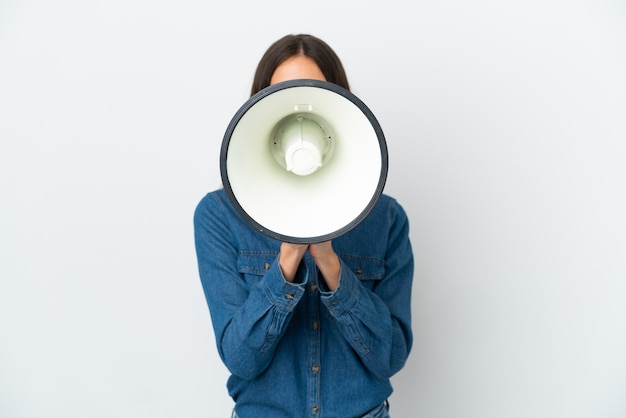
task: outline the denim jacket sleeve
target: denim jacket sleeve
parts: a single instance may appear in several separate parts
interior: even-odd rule
[[[404,366],[412,346],[411,313],[411,294],[414,266],[413,254],[409,238],[409,223],[403,208],[392,198],[385,209],[387,236],[381,236],[384,230],[366,225],[362,226],[372,231],[371,242],[379,242],[385,260],[372,259],[368,260],[378,268],[372,268],[373,272],[365,272],[360,268],[351,268],[346,264],[347,258],[342,259],[339,287],[333,292],[322,292],[322,301],[337,322],[344,338],[359,355],[365,367],[380,378],[389,378]],[[357,277],[368,273],[377,280],[363,280]],[[374,282],[371,288],[365,285],[366,282]]]
[[[263,257],[267,260],[264,264],[263,271],[256,272],[258,279],[255,283],[246,283],[244,275],[240,274],[239,262],[241,254],[237,244],[236,232],[240,227],[238,218],[231,213],[222,200],[210,193],[199,204],[194,215],[195,240],[199,271],[204,292],[209,306],[219,354],[226,367],[235,375],[247,379],[251,379],[262,373],[271,361],[278,341],[284,333],[295,308],[303,294],[307,279],[305,269],[298,270],[297,284],[286,282],[277,261],[278,247],[274,253],[269,247],[266,253],[252,255]]]

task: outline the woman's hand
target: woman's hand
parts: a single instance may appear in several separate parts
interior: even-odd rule
[[[309,251],[313,259],[323,276],[329,290],[334,291],[338,285],[340,270],[340,262],[339,258],[333,250],[331,240],[316,244],[300,244],[282,243],[280,248],[279,263],[284,276],[287,281],[293,282],[299,265],[306,251]]]
[[[334,291],[337,287],[339,282],[340,268],[340,262],[339,258],[332,248],[332,241],[327,241],[321,243],[309,245],[308,249],[313,259],[323,276],[327,286],[330,291]]]
[[[307,244],[297,244],[285,243],[283,242],[280,247],[279,262],[283,275],[287,281],[293,283],[299,265],[309,245]]]

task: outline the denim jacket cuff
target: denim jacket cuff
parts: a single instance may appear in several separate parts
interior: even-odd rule
[[[272,300],[289,311],[293,310],[301,298],[304,293],[306,284],[308,280],[306,269],[300,267],[298,270],[297,278],[302,280],[296,283],[290,283],[284,278],[277,259],[276,259],[266,274],[266,284],[268,292]]]
[[[349,268],[342,261],[341,266],[339,284],[335,290],[336,291],[321,291],[321,300],[327,307],[332,316],[337,316],[353,309],[358,300],[358,292],[356,279]]]

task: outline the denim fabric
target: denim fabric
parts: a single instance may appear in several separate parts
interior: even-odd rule
[[[358,418],[390,418],[389,412],[389,408],[387,402],[384,402],[376,408],[361,416]],[[231,414],[231,418],[239,418],[234,408]]]
[[[294,284],[285,280],[278,264],[280,243],[254,230],[235,211],[221,188],[205,196],[197,206],[194,217],[195,240],[200,277],[210,312],[219,355],[231,374],[227,386],[240,418],[318,417],[323,418],[359,417],[382,404],[392,392],[390,378],[404,366],[412,345],[411,316],[411,290],[413,275],[413,255],[408,236],[409,224],[403,208],[391,197],[383,195],[367,218],[353,230],[333,241],[333,247],[341,260],[340,283],[334,292],[327,291],[308,252],[299,268]]]
[[[389,412],[389,408],[387,402],[385,402],[380,405],[374,409],[359,418],[390,418]]]

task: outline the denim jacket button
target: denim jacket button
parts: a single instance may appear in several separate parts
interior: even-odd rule
[[[295,297],[291,294],[287,293],[286,295],[285,293],[286,298],[290,300],[293,300],[294,298]]]
[[[319,411],[319,407],[316,405],[312,407],[312,413],[317,414]]]
[[[271,269],[270,268],[270,264],[266,262],[264,265],[264,269],[267,270]]]

